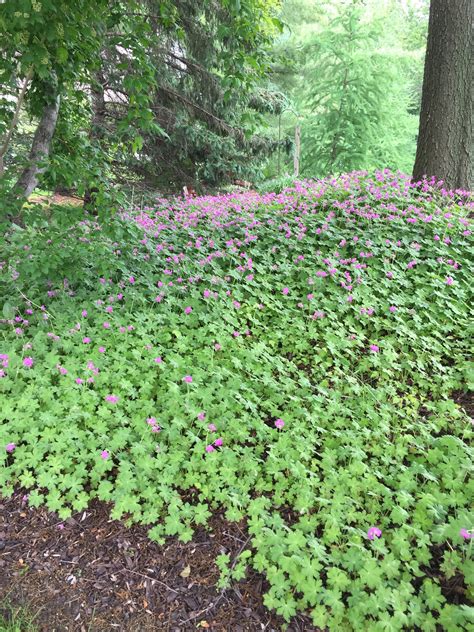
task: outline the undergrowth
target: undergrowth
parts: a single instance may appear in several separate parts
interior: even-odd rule
[[[298,612],[308,613],[317,627],[333,630],[469,630],[473,620],[472,503],[472,421],[456,402],[456,394],[472,387],[472,366],[469,358],[472,250],[468,216],[473,204],[467,192],[448,192],[432,180],[414,188],[407,177],[385,171],[371,175],[360,172],[322,181],[297,183],[278,194],[250,192],[172,201],[158,200],[155,206],[126,212],[102,227],[90,218],[69,225],[62,221],[10,231],[0,253],[4,319],[1,336],[0,489],[3,496],[23,487],[31,506],[45,505],[64,519],[96,498],[111,503],[111,517],[150,525],[150,537],[158,542],[175,535],[188,542],[196,525],[205,525],[212,514],[223,508],[228,521],[246,520],[250,541],[240,560],[229,569],[225,557],[218,558],[222,587],[244,575],[248,564],[265,574],[270,585],[264,602],[288,620]]]

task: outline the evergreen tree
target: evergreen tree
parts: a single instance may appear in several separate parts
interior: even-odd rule
[[[416,125],[415,117],[409,114],[410,98],[406,69],[410,62],[410,56],[400,48],[389,34],[389,22],[387,13],[381,16],[368,12],[361,0],[352,0],[340,4],[338,12],[312,39],[307,49],[312,59],[306,73],[306,102],[308,111],[303,128],[303,165],[306,173],[319,176],[356,169],[386,166],[406,170],[410,168]]]

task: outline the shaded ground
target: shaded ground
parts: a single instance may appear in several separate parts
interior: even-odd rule
[[[220,574],[213,560],[221,553],[227,552],[233,560],[248,543],[243,524],[228,523],[222,516],[215,516],[210,523],[211,531],[197,530],[191,543],[184,544],[170,538],[165,546],[160,546],[147,539],[146,528],[138,526],[127,528],[123,523],[109,519],[107,505],[97,503],[63,523],[44,509],[30,509],[19,494],[11,499],[0,501],[0,599],[25,605],[32,614],[37,615],[36,622],[43,632],[100,632],[108,630],[133,631],[180,631],[202,629],[237,632],[265,630],[269,632],[282,630],[283,621],[263,607],[262,594],[266,588],[265,579],[250,569],[246,578],[223,592],[214,586]],[[299,616],[288,629],[294,632],[316,630],[308,621]]]

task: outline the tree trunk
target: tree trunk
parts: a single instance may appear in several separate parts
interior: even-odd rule
[[[474,72],[472,39],[472,24],[474,17],[474,0],[431,0],[426,57],[425,62],[420,120],[416,157],[413,173],[413,181],[419,181],[425,174],[443,180],[445,188],[473,190],[473,88]]]
[[[101,139],[104,135],[105,117],[106,113],[105,94],[104,88],[105,82],[105,78],[102,72],[98,72],[96,76],[96,82],[91,87],[91,95],[92,117],[91,126],[89,134],[89,139],[94,142],[100,143]],[[87,188],[84,194],[84,208],[92,212],[96,212],[96,196],[99,191],[97,187],[93,186]]]
[[[2,178],[4,174],[4,158],[8,150],[9,146],[11,140],[19,120],[21,108],[25,97],[26,91],[33,76],[33,69],[30,67],[26,76],[18,97],[14,112],[13,117],[2,144],[0,148],[0,178]]]
[[[41,163],[48,157],[51,143],[55,129],[58,117],[60,101],[60,97],[58,95],[53,102],[46,104],[41,118],[38,124],[33,140],[30,152],[28,165],[24,169],[15,186],[15,195],[20,199],[26,199],[38,185],[39,177],[46,168]]]

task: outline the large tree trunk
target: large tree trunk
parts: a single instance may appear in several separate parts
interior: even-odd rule
[[[26,199],[38,185],[39,177],[45,168],[42,164],[49,154],[50,148],[58,117],[60,101],[60,97],[58,95],[55,100],[45,106],[42,116],[38,124],[33,140],[28,163],[19,178],[15,186],[15,195],[20,199]]]
[[[474,17],[474,0],[431,0],[426,57],[425,62],[419,132],[416,157],[413,174],[413,181],[419,181],[423,175],[433,176],[444,181],[446,188],[471,190],[473,186],[473,85],[474,77],[472,24]]]

